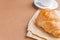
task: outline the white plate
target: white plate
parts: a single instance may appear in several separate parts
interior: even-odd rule
[[[38,1],[40,0],[34,0],[35,7],[36,6],[39,8],[46,9],[44,8],[55,9],[58,7],[58,3],[56,1],[52,1],[54,2],[49,6],[45,6]]]
[[[39,36],[47,39],[48,40],[60,40],[60,38],[56,38],[50,35],[45,32],[44,32],[40,29],[37,28],[35,24],[35,20],[37,17],[40,11],[41,10],[37,10],[37,12],[35,12],[35,13],[29,22],[28,27],[27,31],[28,29],[28,33],[30,31],[35,34]],[[56,10],[56,13],[60,13],[60,11],[58,10]],[[30,33],[28,36],[32,37],[31,36]],[[33,36],[32,38],[34,38]],[[36,39],[36,38],[35,37],[35,39]]]

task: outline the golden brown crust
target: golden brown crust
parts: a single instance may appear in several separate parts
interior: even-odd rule
[[[36,25],[38,25],[38,26],[43,28],[46,32],[50,33],[56,37],[60,37],[60,19],[57,14],[54,10],[46,9],[42,9],[39,14],[36,20]]]

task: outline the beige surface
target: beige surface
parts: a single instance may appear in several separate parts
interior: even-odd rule
[[[37,7],[36,9],[33,5],[33,0],[0,0],[0,40],[32,40],[34,39],[27,38],[25,37],[26,33],[27,24],[29,20],[37,9]],[[60,1],[58,0],[57,0],[58,2]],[[60,9],[59,7],[58,9]]]

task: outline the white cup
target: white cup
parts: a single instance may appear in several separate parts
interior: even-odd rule
[[[34,0],[34,5],[38,7],[39,8],[46,9],[44,8],[55,9],[58,7],[58,2],[57,4],[56,0]]]
[[[56,1],[54,0],[38,0],[41,4],[45,6],[49,6],[52,5],[53,1]]]

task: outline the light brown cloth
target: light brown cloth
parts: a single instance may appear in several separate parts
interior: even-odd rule
[[[40,37],[47,39],[47,40],[60,40],[60,38],[56,38],[46,33],[47,33],[42,31],[42,29],[38,29],[34,23],[35,23],[35,19],[37,18],[38,14],[39,14],[40,10],[37,10],[31,19],[28,25],[28,29],[27,30],[28,30],[28,33],[27,34],[28,37],[31,37],[38,40],[42,40]],[[59,10],[55,10],[56,11],[56,13],[60,13],[60,11]],[[33,34],[37,35],[37,36],[35,36]],[[36,37],[39,36],[39,37]],[[32,33],[34,33],[32,34]]]

